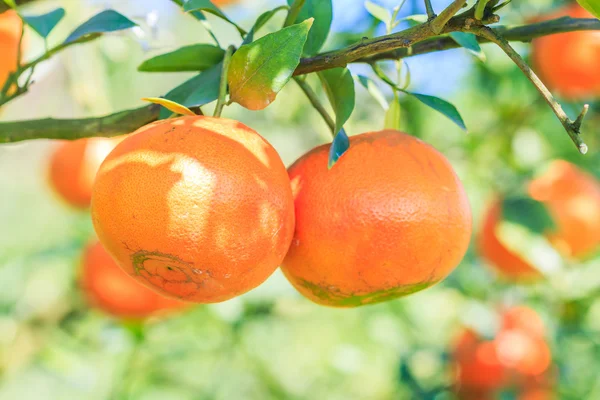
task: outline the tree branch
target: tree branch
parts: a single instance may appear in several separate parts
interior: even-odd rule
[[[505,38],[487,26],[472,29],[474,33],[485,38],[499,46],[512,60],[532,83],[544,98],[557,117],[580,152],[584,155],[587,151],[587,147],[581,138],[579,130],[583,119],[588,110],[589,106],[585,105],[579,116],[575,121],[571,121],[566,114],[559,103],[555,100],[552,94],[516,51],[512,47]]]
[[[434,19],[431,24],[431,30],[436,34],[440,33],[451,18],[458,13],[462,7],[466,4],[466,0],[455,0]]]
[[[152,104],[132,110],[127,110],[101,117],[77,119],[54,119],[50,118],[34,120],[7,122],[0,123],[0,143],[5,143],[44,138],[53,139],[67,139],[72,140],[81,138],[98,136],[103,137],[112,137],[130,133],[142,126],[156,120],[159,114],[160,106],[156,104]]]
[[[428,22],[401,32],[372,39],[365,40],[342,49],[302,59],[294,75],[301,75],[337,67],[345,67],[348,63],[361,62],[370,63],[385,59],[396,59],[458,47],[457,43],[447,37],[436,37]],[[48,119],[0,123],[0,143],[12,142],[42,138],[61,139],[72,139],[95,136],[114,136],[131,132],[143,125],[158,118],[159,106],[151,105],[139,109],[124,111],[104,117],[68,120],[60,120]],[[600,21],[593,19],[575,19],[567,17],[513,28],[499,27],[491,31],[502,35],[506,40],[526,42],[538,37],[556,33],[585,30],[600,30]],[[450,19],[443,29],[442,33],[458,31],[475,33],[494,19],[475,21],[471,13],[467,11]],[[570,124],[570,135],[579,130],[581,118]],[[491,36],[486,35],[479,41],[483,43],[490,41]]]

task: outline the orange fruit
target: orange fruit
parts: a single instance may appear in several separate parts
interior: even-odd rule
[[[543,174],[530,182],[528,189],[531,197],[545,205],[553,218],[556,225],[555,231],[548,233],[548,239],[562,253],[570,257],[583,258],[598,250],[600,246],[600,182],[593,176],[580,169],[575,165],[562,160],[557,160],[552,162]]]
[[[534,67],[542,80],[550,89],[554,90],[565,98],[574,100],[585,98],[596,97],[600,95],[600,75],[597,70],[600,63],[600,31],[576,31],[551,35],[537,38],[532,41],[531,55]],[[576,18],[596,18],[591,14],[574,2],[540,19],[545,20],[553,19],[565,16]]]
[[[90,205],[93,183],[98,169],[105,158],[122,138],[91,138],[72,141],[63,141],[52,153],[49,164],[49,181],[50,185],[58,195],[70,205],[80,208],[86,208]]]
[[[126,274],[115,262],[98,241],[89,245],[85,251],[82,266],[80,281],[84,294],[91,304],[107,313],[116,317],[128,319],[142,319],[159,313],[186,307],[188,304],[162,296],[137,282]]]
[[[233,4],[238,2],[238,0],[215,0],[211,1],[217,6],[225,6]]]
[[[505,244],[501,242],[496,232],[496,230],[502,220],[502,199],[497,199],[492,202],[484,215],[482,227],[478,236],[478,251],[481,257],[487,261],[487,264],[503,275],[506,278],[517,281],[524,282],[528,282],[541,279],[543,276],[541,272],[518,254],[508,248]]]
[[[414,137],[394,130],[385,130],[350,137],[350,147],[329,171],[327,166],[329,145],[319,146],[303,156],[288,169],[295,200],[296,230],[290,249],[281,267],[289,280],[303,295],[320,304],[339,307],[351,307],[388,300],[427,288],[446,277],[462,259],[468,247],[471,231],[471,215],[469,203],[463,187],[447,159],[433,147]]]
[[[151,123],[131,134],[114,149],[101,166],[96,179],[92,199],[92,217],[96,231],[106,249],[126,272],[145,285],[171,297],[202,303],[224,301],[255,288],[274,272],[286,253],[293,235],[294,221],[293,198],[285,167],[275,149],[255,131],[236,121],[199,116],[187,116]]]
[[[16,71],[18,60],[18,51],[22,25],[22,20],[15,11],[10,10],[0,14],[0,54],[2,55],[0,58],[0,89],[2,88],[10,73]]]
[[[453,346],[452,357],[452,366],[455,372],[456,388],[461,398],[477,399],[496,398],[495,394],[507,389],[517,389],[523,399],[538,393],[547,393],[552,381],[551,374],[551,353],[544,334],[545,329],[542,321],[535,311],[526,307],[520,306],[506,310],[503,314],[501,327],[491,340],[484,339],[471,329],[465,329]],[[523,319],[530,316],[529,321]]]

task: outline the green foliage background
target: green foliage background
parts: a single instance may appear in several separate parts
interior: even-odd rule
[[[171,318],[150,320],[141,326],[124,324],[86,306],[76,283],[82,247],[94,237],[88,214],[65,207],[48,188],[46,178],[47,159],[55,143],[45,140],[0,146],[0,399],[363,399],[454,398],[447,389],[452,382],[448,362],[449,344],[462,326],[471,325],[490,335],[498,321],[497,309],[502,305],[525,304],[537,309],[546,323],[555,364],[558,369],[557,398],[600,399],[597,372],[600,368],[600,257],[591,258],[580,265],[568,265],[562,273],[538,285],[523,287],[502,282],[471,249],[457,270],[444,282],[429,290],[392,302],[347,311],[317,306],[299,296],[278,270],[262,287],[236,299],[220,304],[197,307]],[[450,159],[468,191],[477,230],[483,209],[494,193],[516,189],[552,159],[567,159],[600,178],[599,108],[594,104],[583,129],[590,152],[585,156],[579,155],[551,111],[520,72],[497,48],[485,45],[486,63],[473,58],[469,73],[453,94],[444,97],[458,107],[469,130],[469,134],[409,96],[400,96],[401,128],[435,146]],[[163,14],[155,33],[143,19],[148,10],[133,0],[111,4],[141,24],[141,31],[113,35],[88,45],[75,47],[40,66],[32,92],[2,109],[2,120],[34,118],[50,115],[60,117],[98,115],[141,105],[140,97],[162,95],[191,74],[143,74],[135,70],[144,59],[187,44],[211,41],[199,23],[177,11]],[[257,130],[277,148],[287,166],[311,147],[331,140],[327,127],[294,84],[287,85],[274,103],[262,112],[251,112],[236,105],[226,108],[224,116],[240,120]],[[357,105],[346,127],[349,135],[383,128],[385,111],[357,84]],[[62,5],[67,11],[66,19],[56,29],[56,38],[69,33],[78,23],[102,9],[98,2],[56,0],[39,2],[26,10],[45,12]],[[503,23],[519,23],[562,2],[537,0],[510,4],[503,13]],[[256,1],[230,12],[247,28],[268,2]],[[234,41],[238,32],[219,19],[209,17],[219,36]],[[357,33],[348,32],[329,37],[329,48],[357,39]],[[42,51],[43,44],[30,34],[28,54]],[[581,105],[565,105],[572,118]],[[280,26],[285,12],[266,26]],[[519,52],[527,54],[528,45],[518,45]],[[389,101],[393,96],[382,87]]]

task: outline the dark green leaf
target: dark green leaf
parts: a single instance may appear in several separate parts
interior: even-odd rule
[[[594,15],[595,17],[600,19],[600,0],[577,0],[578,3],[584,8]]]
[[[331,169],[338,160],[348,149],[350,145],[349,139],[345,131],[342,128],[335,136],[333,141],[330,146],[328,161],[328,168]]]
[[[384,110],[388,110],[388,104],[383,94],[379,88],[374,80],[368,77],[362,75],[358,75],[357,79],[361,84],[371,95],[380,105]]]
[[[355,105],[355,93],[354,82],[350,71],[346,68],[335,68],[319,72],[318,75],[325,89],[328,98],[336,115],[335,131],[339,132],[352,113]]]
[[[205,44],[197,44],[183,47],[171,52],[159,55],[144,61],[138,68],[139,71],[148,72],[170,72],[193,71],[202,71],[222,61],[224,54],[224,50],[216,46]]]
[[[246,36],[242,44],[248,44],[252,42],[257,31],[263,27],[278,11],[284,10],[288,10],[290,8],[287,6],[280,6],[276,8],[263,13],[258,17],[253,26]]]
[[[222,70],[222,63],[220,63],[195,76],[173,89],[164,96],[167,99],[179,103],[188,107],[202,106],[218,99],[219,86]],[[159,118],[162,119],[169,117],[171,112],[163,108],[160,113]]]
[[[65,10],[62,8],[58,8],[54,10],[42,15],[36,16],[22,16],[23,20],[42,37],[46,38],[49,34],[65,15]]]
[[[121,14],[113,10],[105,10],[94,16],[74,30],[67,38],[64,43],[67,44],[75,41],[83,37],[91,34],[109,32],[123,30],[137,26],[137,24]]]
[[[439,112],[447,117],[462,129],[466,131],[467,130],[463,120],[460,114],[454,105],[442,99],[432,96],[409,92],[405,92],[411,95],[418,99],[419,101],[428,106]]]
[[[247,33],[234,22],[227,17],[222,11],[209,0],[187,0],[184,4],[183,8],[185,12],[194,12],[201,11],[208,12],[228,22],[234,26],[238,30],[241,35],[245,35]]]
[[[304,5],[299,14],[295,22],[297,23],[305,20],[309,18],[314,18],[315,21],[306,41],[303,54],[308,55],[313,55],[319,52],[319,51],[325,42],[329,33],[333,16],[331,0],[306,0]],[[287,0],[290,5],[292,4],[293,0]]]
[[[530,231],[541,235],[556,227],[553,219],[546,208],[542,203],[525,196],[509,197],[504,199],[502,204],[503,220],[524,226]]]
[[[450,32],[450,37],[460,45],[466,49],[475,56],[482,61],[486,60],[485,54],[483,52],[479,44],[475,35],[470,33],[460,32]]]
[[[241,46],[232,56],[228,77],[230,96],[232,100],[251,110],[260,110],[268,106],[275,98],[277,94],[290,79],[299,62],[304,45],[313,20],[309,19],[301,23],[284,28],[274,33],[269,34],[249,44]]]

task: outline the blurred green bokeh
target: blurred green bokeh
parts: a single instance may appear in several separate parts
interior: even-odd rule
[[[474,326],[484,334],[492,334],[498,322],[498,309],[504,305],[525,304],[537,310],[545,321],[557,372],[556,398],[599,399],[600,387],[596,372],[600,369],[600,257],[595,257],[577,265],[571,261],[562,272],[537,285],[519,286],[504,282],[471,250],[449,279],[430,289],[396,301],[356,309],[342,310],[320,307],[299,296],[278,270],[263,286],[243,296],[217,305],[199,306],[170,318],[147,320],[142,327],[128,325],[87,307],[76,283],[82,248],[94,237],[89,215],[66,207],[47,186],[46,178],[48,157],[56,143],[40,140],[0,146],[0,400],[27,399],[331,399],[451,399],[452,374],[447,362],[450,343],[464,325]],[[600,109],[593,105],[583,128],[590,153],[581,157],[552,113],[514,64],[499,50],[486,44],[487,63],[482,63],[460,49],[407,60],[410,67],[438,62],[438,76],[455,67],[467,70],[449,92],[440,76],[426,90],[452,102],[459,109],[470,131],[467,135],[442,116],[407,97],[401,98],[402,128],[434,145],[450,159],[466,188],[473,208],[475,235],[485,206],[494,193],[520,188],[529,177],[553,159],[567,159],[600,178]],[[141,97],[159,96],[191,75],[187,74],[141,74],[135,69],[146,58],[186,44],[210,41],[202,26],[176,9],[168,0],[154,0],[143,5],[139,0],[111,1],[38,0],[23,10],[35,14],[62,6],[68,14],[52,34],[50,42],[64,37],[73,27],[108,4],[139,22],[141,29],[109,36],[90,44],[74,47],[38,67],[31,92],[4,107],[1,120],[99,115],[141,105]],[[263,112],[250,112],[236,105],[226,108],[224,116],[240,120],[265,136],[278,150],[287,166],[312,147],[330,140],[327,127],[293,83]],[[383,128],[384,110],[357,84],[357,106],[346,128],[352,134]],[[511,4],[502,11],[503,22],[517,24],[562,2],[537,0]],[[228,10],[247,27],[260,12],[277,2],[249,0]],[[224,46],[238,41],[235,31],[219,20],[209,17]],[[29,31],[26,58],[43,52],[43,43]],[[357,33],[339,31],[328,40],[330,47],[355,37]],[[445,56],[461,52],[460,68]],[[581,104],[564,105],[572,118]],[[283,13],[269,24],[274,29],[282,22]],[[520,43],[516,48],[526,56],[529,47]]]

